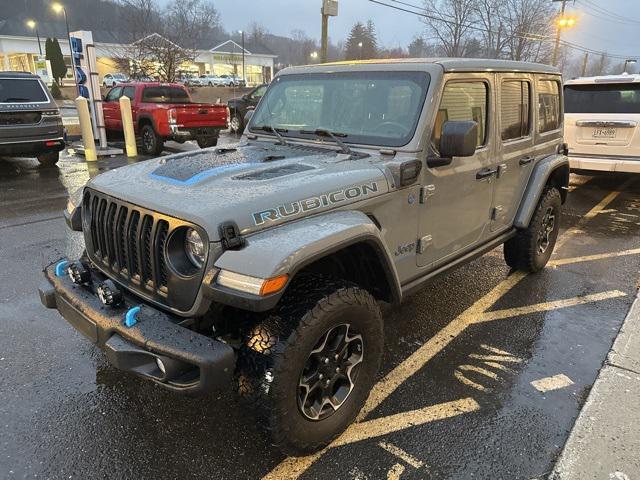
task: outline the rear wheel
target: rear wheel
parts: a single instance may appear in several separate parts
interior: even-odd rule
[[[56,152],[48,152],[37,156],[37,158],[39,162],[42,166],[52,166],[56,164],[59,160],[59,152],[55,151]]]
[[[158,155],[162,152],[163,148],[163,140],[155,131],[152,125],[146,123],[142,128],[140,132],[141,142],[141,149],[143,154],[148,155]]]
[[[196,138],[197,145],[201,148],[207,148],[211,147],[216,146],[218,141],[218,137],[200,137]]]
[[[230,130],[234,133],[241,134],[244,129],[244,124],[243,120],[241,116],[238,112],[234,112],[231,117],[230,122]]]
[[[327,445],[351,424],[362,407],[375,381],[383,350],[383,323],[379,307],[371,294],[351,283],[317,276],[311,276],[298,280],[290,286],[278,309],[273,314],[249,331],[239,361],[239,392],[254,400],[260,415],[266,423],[274,442],[287,454],[301,454],[315,451]]]
[[[559,191],[555,188],[548,188],[541,198],[533,217],[527,229],[519,231],[517,235],[504,244],[504,257],[507,264],[513,268],[529,272],[537,272],[545,267],[554,249],[559,230],[561,211],[561,197]]]

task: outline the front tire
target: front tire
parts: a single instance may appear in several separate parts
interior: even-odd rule
[[[59,151],[49,152],[37,156],[39,163],[43,166],[53,166],[57,164],[59,160]]]
[[[556,242],[559,230],[562,203],[560,192],[555,188],[550,188],[545,191],[540,200],[537,208],[527,229],[519,231],[517,235],[506,242],[504,246],[504,257],[507,265],[515,269],[533,273],[543,269],[552,255]]]
[[[233,133],[240,134],[243,132],[244,128],[244,123],[242,118],[240,114],[236,112],[232,115],[230,122],[230,129]]]
[[[296,455],[317,451],[328,444],[352,423],[363,406],[374,383],[383,351],[383,322],[379,307],[371,294],[352,283],[316,276],[309,276],[292,283],[275,313],[249,330],[239,361],[239,392],[253,399],[276,445],[285,453]]]
[[[152,125],[147,124],[142,127],[140,132],[141,142],[141,149],[142,153],[146,155],[155,156],[160,155],[163,149],[164,143],[163,139],[156,133]]]
[[[202,149],[216,146],[218,141],[218,137],[200,137],[195,139],[199,147]]]

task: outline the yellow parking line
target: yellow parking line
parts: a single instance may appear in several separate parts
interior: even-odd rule
[[[495,373],[484,368],[473,365],[462,365],[458,367],[458,369],[464,371],[470,371],[475,372],[493,379],[496,380],[498,379],[498,375]]]
[[[290,457],[286,459],[265,476],[262,480],[276,480],[297,478],[303,473],[319,458],[329,449],[388,434],[411,427],[449,418],[479,410],[480,406],[473,398],[464,398],[455,401],[429,406],[419,409],[400,413],[364,422],[354,423],[339,437],[327,447],[319,452],[305,457]]]
[[[480,391],[485,391],[486,389],[487,388],[480,384],[473,381],[465,376],[463,373],[456,369],[455,371],[454,369],[454,377],[462,383],[472,388],[476,389]]]
[[[394,464],[392,468],[388,471],[387,476],[387,480],[399,480],[402,473],[404,473],[405,468],[403,465],[399,464]]]
[[[619,297],[626,296],[626,293],[616,290],[577,297],[555,301],[547,302],[521,307],[494,311],[485,313],[476,320],[477,323],[481,323],[509,318],[522,315],[571,307],[584,304],[596,302]]]
[[[576,257],[561,259],[553,260],[549,261],[548,266],[551,267],[555,267],[577,263],[583,262],[594,261],[624,256],[640,254],[640,248],[635,249],[631,249],[622,251]]]
[[[505,362],[518,363],[522,362],[522,359],[511,355],[493,355],[473,354],[469,354],[469,358],[485,361],[494,362]]]
[[[377,444],[385,450],[399,458],[416,469],[422,468],[425,464],[400,448],[390,443],[385,442],[381,442]]]
[[[405,381],[415,373],[459,335],[481,315],[523,279],[527,274],[520,272],[515,272],[504,279],[489,292],[442,329],[421,347],[393,370],[374,386],[365,405],[355,421],[359,422],[378,406]],[[262,480],[272,480],[285,478],[294,479],[299,477],[303,473],[329,449],[334,445],[330,446],[314,454],[304,457],[290,457],[286,459],[265,476]],[[586,214],[575,227],[568,230],[559,238],[555,248],[559,249],[569,238],[579,232],[581,228],[614,201],[619,195],[635,179],[631,179],[622,185],[619,190],[609,194]],[[355,422],[350,428],[359,424]]]

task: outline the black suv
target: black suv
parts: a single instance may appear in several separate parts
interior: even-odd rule
[[[65,148],[63,123],[59,111],[46,86],[39,77],[30,73],[16,72],[0,72],[0,156],[15,156],[36,157],[42,165],[50,166],[56,164],[59,158],[59,152]]]
[[[228,101],[228,105],[230,113],[230,119],[229,123],[230,129],[233,133],[242,133],[245,125],[244,120],[247,112],[255,109],[260,100],[266,91],[268,84],[261,84],[246,94],[241,97],[231,99]]]

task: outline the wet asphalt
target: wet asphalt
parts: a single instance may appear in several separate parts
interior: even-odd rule
[[[43,267],[60,256],[76,257],[82,252],[81,234],[68,231],[61,214],[69,194],[99,172],[128,163],[123,157],[103,160],[91,167],[68,152],[56,168],[40,168],[34,159],[0,159],[0,478],[206,478],[251,479],[264,477],[284,460],[231,391],[202,398],[183,398],[109,366],[103,354],[69,326],[56,312],[42,308],[36,292]],[[542,479],[551,470],[631,304],[640,278],[638,254],[559,265],[523,279],[489,309],[514,313],[502,319],[472,324],[458,335],[366,417],[367,421],[463,399],[476,405],[473,410],[391,432],[394,421],[373,438],[330,449],[300,474],[303,479],[459,479]],[[381,379],[509,275],[499,249],[437,280],[396,309],[385,308],[386,347]],[[611,175],[574,176],[562,223],[563,232],[583,221],[553,258],[560,259],[640,249],[640,177],[588,222],[580,219],[630,177]],[[528,313],[511,309],[609,292],[618,292],[599,300],[562,308],[552,305]],[[562,374],[573,383],[543,394],[530,382]],[[283,478],[295,477],[284,468]],[[195,148],[188,144],[173,149]]]

